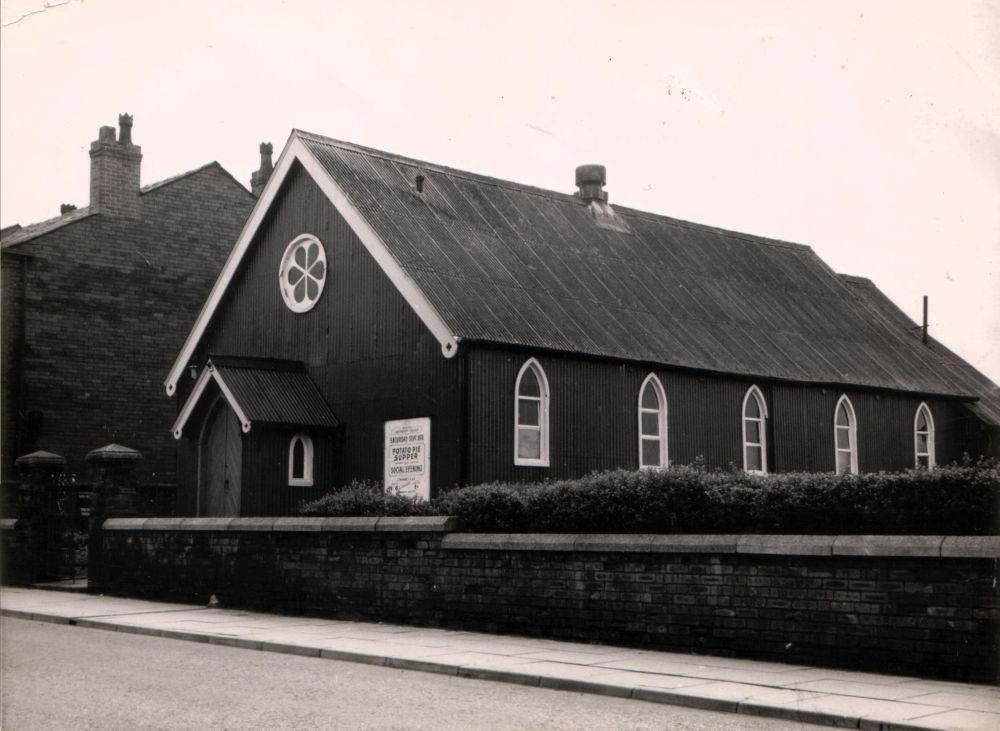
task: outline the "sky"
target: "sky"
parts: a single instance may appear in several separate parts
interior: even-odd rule
[[[1000,383],[1000,0],[804,1],[504,1],[213,2],[116,0],[1,0],[0,10],[0,224],[28,223],[57,215],[60,203],[88,204],[89,143],[122,112],[134,114],[133,140],[143,148],[143,185],[216,160],[245,184],[258,164],[258,142],[272,140],[278,153],[293,127],[518,182],[572,192],[577,164],[606,164],[610,201],[687,220],[810,245],[836,271],[870,278],[913,319],[920,321],[922,295],[930,296],[930,332]]]

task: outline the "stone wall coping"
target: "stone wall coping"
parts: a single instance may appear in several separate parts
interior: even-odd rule
[[[144,530],[178,530],[182,529],[184,518],[172,518],[150,517],[143,519],[136,519],[144,521],[141,527]]]
[[[905,535],[855,535],[853,536],[838,536],[833,543],[833,555],[903,556],[941,556],[940,550],[945,536]]]
[[[1000,557],[1000,536],[946,536],[941,546],[941,557],[995,558]]]
[[[182,519],[180,527],[181,530],[210,531],[222,531],[227,530],[229,524],[234,518],[202,517]],[[108,530],[108,523],[106,522],[103,527]]]
[[[17,528],[18,519],[0,519],[0,530],[12,530]]]
[[[148,518],[110,518],[105,520],[102,526],[102,530],[142,530],[147,522]]]
[[[451,550],[648,552],[655,553],[730,553],[760,555],[873,556],[971,558],[1000,558],[1000,536],[919,536],[853,535],[849,536],[760,534],[734,535],[699,534],[695,535],[591,534],[511,534],[489,533],[450,533],[442,540],[442,548]]]
[[[414,516],[410,517],[385,517],[379,518],[376,527],[376,531],[398,531],[402,532],[421,531],[431,531],[444,532],[454,530],[457,526],[457,520],[450,516]]]
[[[776,555],[934,557],[957,558],[1000,558],[1000,536],[848,535],[720,534],[563,534],[541,533],[455,533],[456,519],[449,516],[418,516],[414,517],[325,517],[201,518],[114,518],[104,521],[103,530],[190,531],[361,532],[445,532],[441,548],[455,550],[625,552],[630,553],[679,553]],[[13,529],[16,521],[2,520],[0,528]]]
[[[163,518],[159,517],[139,518],[108,518],[102,526],[104,530],[188,531],[224,531],[231,532],[246,531],[311,532],[325,531],[330,532],[448,532],[456,527],[455,518],[448,516],[420,516],[414,517],[259,517],[233,518],[193,517]]]
[[[309,520],[319,520],[323,530],[329,531],[352,532],[356,532],[375,531],[379,518],[377,517],[326,517],[328,518],[312,519]]]

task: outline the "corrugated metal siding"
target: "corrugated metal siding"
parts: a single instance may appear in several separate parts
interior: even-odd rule
[[[468,482],[498,480],[524,481],[580,476],[597,469],[638,468],[637,399],[642,382],[651,371],[659,377],[667,396],[669,457],[673,464],[687,464],[702,456],[710,468],[742,467],[741,407],[747,390],[754,381],[691,374],[669,370],[505,349],[478,347],[468,351]],[[834,471],[833,417],[836,403],[843,392],[850,397],[858,419],[859,468],[863,471],[899,470],[913,467],[913,419],[922,398],[904,395],[758,382],[768,406],[768,460],[771,471]],[[533,354],[543,366],[550,384],[550,468],[520,467],[513,465],[514,385],[520,366]],[[937,457],[940,465],[961,457],[962,445],[969,444],[969,422],[960,403],[926,398],[935,420]]]
[[[460,480],[461,399],[459,388],[459,359],[444,359],[435,340],[309,176],[298,169],[291,173],[199,347],[196,361],[203,364],[210,354],[297,360],[306,363],[311,378],[342,425],[344,441],[337,473],[345,479],[381,479],[383,467],[383,425],[386,420],[429,416],[432,421],[432,486],[451,486]],[[323,294],[314,310],[298,315],[287,309],[280,296],[277,273],[286,245],[302,232],[315,234],[325,246],[329,273]],[[281,475],[261,476],[262,484],[280,484]],[[275,469],[276,461],[267,460],[262,469]]]
[[[337,181],[456,335],[462,338],[766,378],[817,383],[850,384],[941,394],[969,394],[949,376],[948,355],[921,346],[902,328],[870,315],[867,307],[808,247],[763,239],[618,207],[632,234],[598,228],[586,204],[576,197],[454,170],[308,134],[298,133],[329,174]],[[418,172],[426,177],[422,194],[415,194],[412,181]]]
[[[319,433],[309,432],[314,444],[313,487],[289,486],[287,477],[288,467],[288,452],[290,440],[300,430],[269,427],[253,430],[244,436],[243,450],[243,469],[241,513],[246,516],[296,515],[302,502],[316,499],[330,491],[331,485],[339,484],[343,478],[338,473],[340,461],[338,438],[329,432]]]

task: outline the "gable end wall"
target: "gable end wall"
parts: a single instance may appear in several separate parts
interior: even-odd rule
[[[280,448],[287,435],[267,437],[264,432],[278,433],[266,425],[254,425],[251,438],[244,437],[243,496],[244,515],[295,514],[300,501],[316,498],[351,478],[381,480],[383,475],[383,429],[385,420],[430,416],[432,421],[431,488],[447,488],[460,481],[460,358],[444,359],[440,346],[310,176],[296,163],[282,187],[198,347],[195,362],[203,365],[210,354],[279,358],[302,361],[343,426],[336,438],[325,443],[336,445],[336,464],[323,471],[334,476],[309,488],[287,486],[287,451]],[[329,267],[324,292],[314,309],[297,315],[288,309],[281,298],[278,282],[279,263],[288,243],[303,232],[313,234],[323,243]],[[189,513],[193,508],[195,443],[188,435],[198,433],[195,424],[186,431],[185,495],[180,508]],[[179,403],[183,404],[193,382],[186,374],[178,386]]]

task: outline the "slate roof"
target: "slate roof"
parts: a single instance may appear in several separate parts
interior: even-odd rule
[[[925,347],[904,324],[873,303],[873,295],[833,272],[809,247],[729,231],[613,205],[622,232],[600,225],[589,205],[576,196],[502,181],[298,131],[294,132],[347,195],[457,338],[637,361],[722,373],[803,382],[852,385],[975,398],[989,382],[940,345]],[[415,192],[415,175],[424,175],[423,193]]]
[[[243,184],[234,177],[218,161],[213,161],[195,169],[180,173],[162,180],[147,185],[140,188],[140,194],[142,195],[157,191],[163,187],[192,175],[214,168],[218,170],[229,178],[240,187],[249,192]]]
[[[3,228],[2,245],[3,249],[26,242],[70,224],[97,214],[88,207],[83,207],[65,214],[40,222],[24,226],[14,225]],[[141,196],[157,191],[170,184],[209,169],[216,168],[245,190],[247,189],[217,162],[214,161],[198,168],[178,174],[142,187],[139,192]]]
[[[339,422],[301,362],[283,360],[210,356],[209,361],[238,402],[250,423],[268,423],[299,426],[322,427],[336,427]]]
[[[5,249],[30,240],[76,222],[97,214],[87,207],[83,207],[59,216],[29,225],[7,227],[4,231],[10,233],[5,233],[0,240],[0,246]]]

